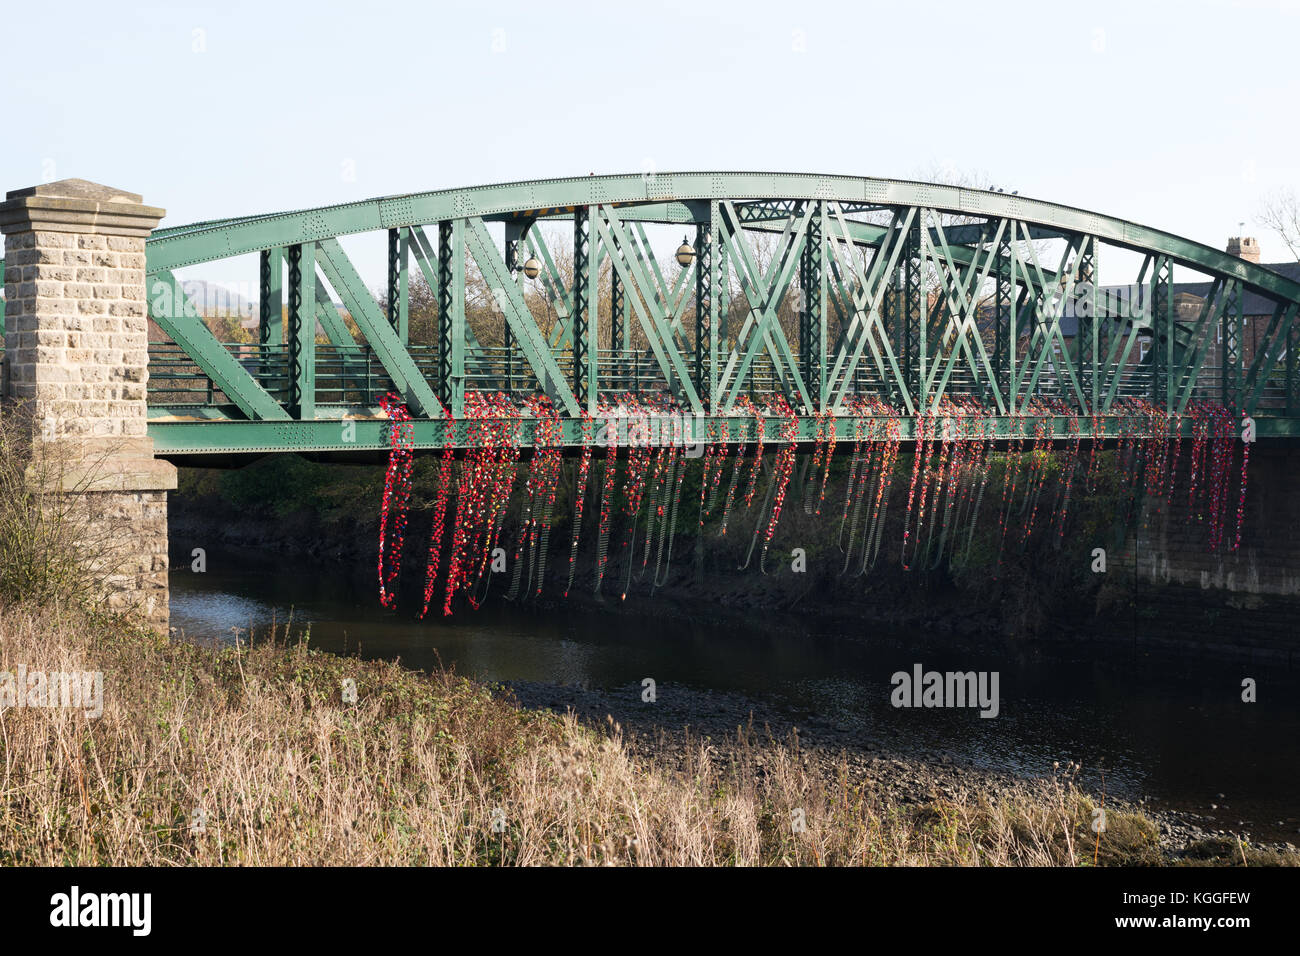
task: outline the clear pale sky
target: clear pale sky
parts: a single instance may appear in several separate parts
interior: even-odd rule
[[[46,1],[5,4],[0,189],[77,176],[134,191],[168,210],[166,224],[335,203],[389,194],[520,179],[656,170],[763,169],[922,178],[934,169],[973,174],[1020,193],[1106,212],[1222,246],[1241,221],[1262,241],[1265,262],[1284,257],[1281,242],[1253,222],[1264,194],[1298,182],[1300,0],[1052,3],[709,2],[400,4],[387,2],[148,4]]]

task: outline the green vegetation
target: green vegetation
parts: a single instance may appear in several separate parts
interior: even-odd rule
[[[233,470],[180,469],[177,494],[187,500],[206,500],[222,503],[236,512],[263,517],[281,518],[303,513],[330,525],[346,519],[374,519],[383,488],[383,469],[371,466],[324,465],[310,462],[296,455],[279,455]],[[421,459],[417,464],[417,476],[427,476],[429,459]]]

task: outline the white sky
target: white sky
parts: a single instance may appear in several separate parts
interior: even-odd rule
[[[0,187],[7,190],[74,176],[134,191],[169,211],[165,224],[330,204],[375,196],[509,180],[646,170],[767,169],[915,178],[939,167],[981,175],[1006,189],[1134,220],[1221,247],[1242,221],[1262,242],[1265,262],[1284,257],[1281,243],[1252,222],[1267,192],[1297,183],[1300,0],[1050,3],[709,2],[400,4],[385,2],[204,4],[8,3],[0,17],[4,114],[0,144]],[[382,239],[359,262],[372,285],[380,282]],[[221,282],[254,276],[214,269],[199,274]],[[1127,280],[1104,264],[1103,281]]]

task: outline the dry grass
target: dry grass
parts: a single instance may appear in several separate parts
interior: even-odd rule
[[[477,684],[443,673],[432,676],[272,642],[223,650],[162,641],[119,625],[94,625],[73,614],[11,607],[0,614],[0,670],[102,670],[105,674],[103,715],[87,719],[80,710],[12,709],[0,715],[0,863],[45,865],[620,864],[681,865],[1083,865],[1092,863],[1091,803],[1067,782],[1053,781],[996,795],[969,794],[915,808],[881,803],[842,768],[837,780],[809,772],[792,748],[743,736],[721,756],[702,742],[678,771],[631,752],[616,726],[594,729],[549,713],[525,711]],[[1099,863],[1159,863],[1154,826],[1145,819],[1111,813]],[[359,702],[350,706],[341,699],[344,678],[356,680]],[[795,832],[799,809],[807,829]]]

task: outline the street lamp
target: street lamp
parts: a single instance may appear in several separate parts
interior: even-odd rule
[[[678,248],[676,252],[676,260],[680,266],[684,268],[690,265],[694,259],[696,254],[694,249],[687,241],[684,235],[682,243]]]
[[[541,264],[537,258],[531,256],[523,263],[522,270],[525,276],[529,279],[535,279],[540,274],[541,268]]]

